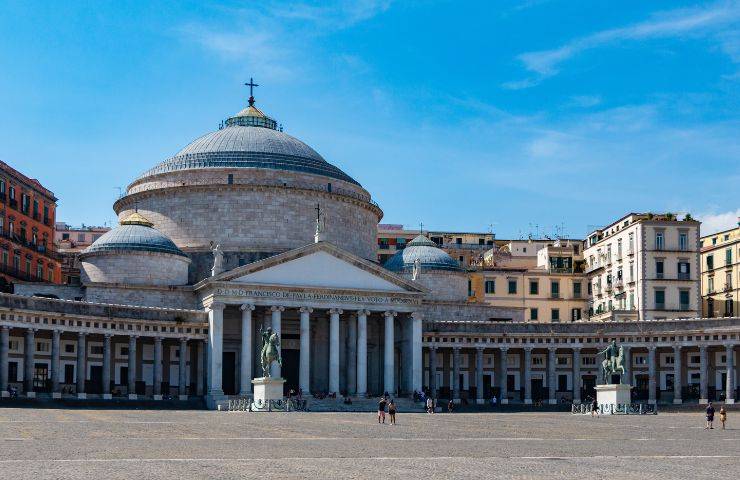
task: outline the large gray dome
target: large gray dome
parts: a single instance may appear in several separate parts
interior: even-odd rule
[[[409,272],[412,270],[417,258],[423,270],[461,271],[459,264],[448,254],[442,250],[433,242],[423,235],[419,235],[406,245],[404,249],[395,253],[383,266],[387,269],[398,273]]]
[[[276,129],[276,122],[265,115],[255,107],[251,106],[227,120],[225,127],[200,137],[188,145],[171,158],[144,173],[140,178],[157,174],[181,170],[208,168],[255,168],[285,170],[309,173],[338,179],[359,185],[359,183],[335,166],[329,163],[310,147],[301,141],[283,132]]]
[[[154,228],[151,223],[136,213],[121,222],[119,226],[107,232],[82,252],[80,256],[88,256],[96,253],[117,251],[118,252],[133,251],[171,254],[186,257],[184,253],[166,236]]]

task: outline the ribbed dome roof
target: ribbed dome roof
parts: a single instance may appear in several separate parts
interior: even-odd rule
[[[142,251],[164,253],[187,257],[169,238],[151,226],[152,224],[137,212],[121,222],[119,226],[107,232],[81,253],[82,256],[99,252],[122,251]]]
[[[338,179],[359,185],[360,184],[338,168],[329,163],[310,147],[301,141],[277,129],[277,122],[264,114],[251,104],[232,118],[227,119],[223,128],[198,138],[180,151],[176,155],[144,173],[140,178],[161,173],[189,169],[212,168],[257,168],[296,171],[320,175]]]
[[[404,249],[395,253],[385,264],[384,267],[389,270],[400,273],[412,270],[415,262],[418,259],[422,268],[426,270],[436,270],[461,271],[459,264],[448,254],[442,250],[433,242],[423,235],[419,235],[406,245]]]

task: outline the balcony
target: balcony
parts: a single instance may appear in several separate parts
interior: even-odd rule
[[[613,288],[613,287],[612,283],[607,283],[605,289],[606,292],[611,292]]]
[[[732,285],[725,285],[723,289],[723,292],[729,292],[733,290],[733,289]]]
[[[45,282],[46,280],[37,276],[20,270],[8,265],[0,265],[0,272],[8,275],[22,281],[35,282]]]
[[[624,283],[622,279],[616,279],[615,283],[614,281],[615,288],[624,288]]]
[[[599,260],[595,260],[592,264],[587,266],[585,270],[585,273],[590,273],[604,267],[604,264]]]
[[[561,298],[560,294],[557,292],[552,292],[550,296],[551,299],[557,299]]]
[[[678,275],[678,280],[691,280],[690,275],[690,273],[683,273],[679,272]]]
[[[627,250],[627,255],[630,256],[634,256],[635,252],[634,247],[630,246]]]
[[[663,303],[655,303],[655,310],[666,310],[666,305],[663,301]]]
[[[572,268],[564,267],[550,267],[550,273],[561,274],[569,274],[573,273],[573,269]]]

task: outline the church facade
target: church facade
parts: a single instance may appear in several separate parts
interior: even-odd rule
[[[0,294],[0,392],[5,397],[15,390],[26,396],[94,398],[204,398],[211,409],[233,395],[250,396],[253,378],[263,376],[259,362],[259,333],[268,327],[280,334],[282,366],[273,365],[271,375],[285,377],[287,389],[302,390],[304,395],[333,393],[359,397],[389,393],[407,396],[424,389],[436,397],[481,403],[495,395],[502,403],[567,402],[584,399],[599,380],[596,352],[613,339],[628,347],[629,375],[637,394],[652,402],[717,399],[732,401],[736,396],[735,348],[740,341],[740,318],[595,323],[525,324],[523,308],[495,306],[468,301],[468,277],[460,265],[422,234],[380,266],[376,261],[376,231],[383,212],[360,183],[327,161],[308,145],[277,128],[277,122],[258,109],[250,96],[249,106],[227,120],[221,129],[204,135],[133,181],[114,206],[120,225],[102,236],[80,255],[82,287],[36,284],[18,285],[14,294]]]

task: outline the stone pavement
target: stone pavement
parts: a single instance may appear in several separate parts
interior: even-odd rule
[[[195,411],[132,411],[0,408],[0,472],[8,479],[83,478],[251,478],[266,470],[266,478],[535,478],[699,478],[736,477],[740,472],[740,417],[730,416],[731,429],[704,431],[702,412],[645,416],[590,418],[563,413],[399,414],[399,425],[378,425],[372,413],[251,413]]]

